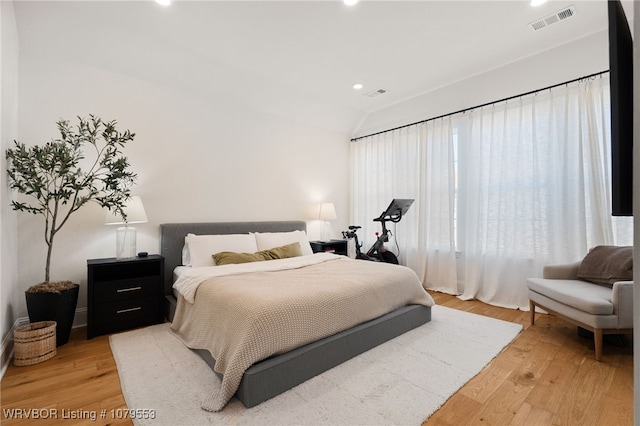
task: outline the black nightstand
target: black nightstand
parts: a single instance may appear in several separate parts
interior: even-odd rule
[[[341,255],[347,255],[347,240],[331,240],[329,241],[310,241],[311,248],[314,253],[323,252],[329,252]]]
[[[159,323],[163,322],[162,295],[163,290],[164,258],[159,255],[149,255],[148,257],[123,260],[116,260],[115,258],[93,259],[87,261],[88,273],[88,305],[87,338],[90,339],[96,336],[122,330]]]

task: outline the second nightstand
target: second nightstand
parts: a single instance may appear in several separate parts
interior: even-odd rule
[[[96,336],[126,329],[159,323],[163,321],[162,299],[164,267],[164,258],[159,255],[149,255],[148,257],[123,260],[117,260],[113,258],[88,260],[88,299],[87,338],[90,339]]]

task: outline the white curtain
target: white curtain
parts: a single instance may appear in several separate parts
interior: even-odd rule
[[[351,144],[352,184],[352,223],[363,227],[366,249],[373,241],[376,224],[371,221],[384,210],[392,198],[416,198],[414,205],[395,231],[401,262],[414,269],[427,288],[460,295],[464,299],[475,298],[499,306],[527,309],[526,277],[540,276],[544,264],[578,261],[592,247],[599,244],[632,245],[632,218],[615,218],[610,215],[610,157],[609,86],[608,75],[584,82],[576,83],[456,115],[358,140]],[[396,241],[390,241],[389,246],[396,247]]]
[[[414,269],[426,287],[452,292],[456,292],[456,274],[454,228],[454,199],[455,183],[454,150],[451,118],[447,117],[361,139],[351,144],[352,187],[351,224],[363,226],[359,234],[363,241],[364,253],[376,239],[375,233],[381,230],[378,222],[373,222],[387,207],[393,198],[412,198],[416,201],[398,224],[389,225],[394,237],[385,245],[398,256],[401,262]]]
[[[631,245],[631,220],[614,219],[610,214],[610,154],[609,89],[607,76],[475,110],[458,120],[459,128],[460,173],[458,230],[463,289],[461,299],[474,298],[500,306],[527,309],[526,277],[540,276],[544,264],[579,261],[591,247],[601,244]]]

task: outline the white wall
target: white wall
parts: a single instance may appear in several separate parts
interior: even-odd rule
[[[599,32],[589,36],[507,65],[496,68],[491,71],[412,98],[387,108],[378,111],[367,116],[355,133],[357,137],[450,113],[517,95],[608,69],[608,40],[606,32]]]
[[[11,338],[12,330],[19,316],[18,308],[19,292],[17,284],[17,228],[16,215],[11,209],[9,203],[11,196],[9,192],[6,173],[6,162],[4,154],[5,149],[10,147],[17,134],[17,91],[18,69],[18,43],[15,17],[12,2],[1,1],[0,6],[0,137],[1,142],[0,169],[0,326],[0,371],[4,372],[12,346]]]
[[[142,197],[150,223],[138,225],[138,251],[159,252],[159,224],[167,222],[313,219],[313,207],[322,201],[332,201],[336,205],[338,220],[333,223],[334,237],[346,226],[348,201],[348,135],[297,122],[289,117],[272,115],[208,95],[184,91],[95,68],[81,63],[54,59],[55,55],[42,56],[41,49],[21,45],[20,56],[19,113],[19,139],[28,144],[41,144],[56,136],[55,121],[60,118],[71,119],[78,115],[96,114],[104,119],[117,119],[121,127],[137,133],[134,142],[125,149],[133,169],[138,175],[138,183],[133,192]],[[115,228],[104,226],[104,212],[94,203],[77,212],[56,238],[51,273],[51,280],[69,279],[81,284],[78,307],[86,307],[86,259],[115,256]],[[43,225],[41,217],[20,213],[19,218],[19,263],[20,291],[43,280],[46,246],[42,237]],[[25,301],[21,300],[17,315],[26,316]],[[312,223],[310,238],[318,238]]]

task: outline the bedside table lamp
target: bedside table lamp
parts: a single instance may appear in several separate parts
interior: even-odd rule
[[[136,257],[136,229],[128,225],[139,223],[145,223],[148,221],[140,196],[132,196],[125,204],[124,211],[127,217],[126,221],[121,217],[108,210],[105,217],[105,225],[125,225],[117,228],[116,241],[116,259],[127,259]]]
[[[330,240],[331,233],[331,229],[329,221],[337,219],[334,203],[321,203],[319,211],[319,219],[324,221],[323,227],[322,229],[321,240],[325,242]]]

